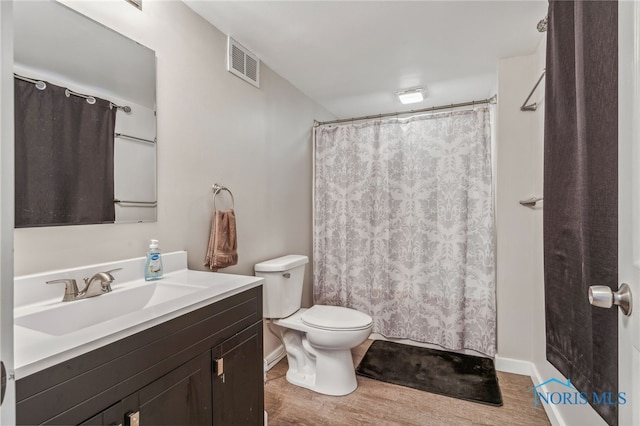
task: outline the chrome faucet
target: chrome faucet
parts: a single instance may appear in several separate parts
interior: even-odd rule
[[[95,274],[90,278],[84,278],[85,288],[78,294],[78,298],[87,298],[101,295],[112,291],[111,284],[115,279],[110,273],[114,271],[108,271],[106,272],[99,272]]]
[[[84,278],[85,288],[81,291],[79,291],[75,279],[62,279],[45,282],[48,284],[63,283],[65,284],[65,293],[62,300],[64,302],[73,301],[98,296],[112,291],[111,284],[115,279],[111,274],[122,269],[121,267],[116,269],[103,272],[99,272],[95,274],[90,278]]]

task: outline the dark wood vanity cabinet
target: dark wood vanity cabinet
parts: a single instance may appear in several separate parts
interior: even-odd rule
[[[19,380],[16,384],[17,400],[17,424],[142,425],[261,425],[263,421],[264,397],[262,347],[262,294],[260,286],[220,301]]]

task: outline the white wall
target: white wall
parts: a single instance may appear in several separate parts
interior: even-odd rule
[[[536,252],[536,221],[541,221],[542,214],[541,205],[533,209],[521,206],[518,201],[542,194],[542,168],[540,152],[542,142],[538,118],[539,112],[521,112],[520,107],[530,92],[541,73],[536,55],[531,55],[504,59],[499,62],[498,83],[496,162],[497,281],[497,308],[498,312],[497,339],[499,357],[523,361],[533,361],[535,320],[534,315],[534,297],[536,285],[535,279],[541,254]],[[537,101],[544,92],[540,87],[531,101]]]
[[[239,264],[222,272],[253,275],[253,266],[256,262],[289,253],[311,255],[311,185],[312,167],[311,127],[314,119],[326,120],[334,117],[263,64],[261,68],[261,88],[257,89],[226,71],[226,37],[179,1],[145,1],[141,12],[125,2],[82,2],[64,1],[73,8],[154,50],[157,56],[158,162],[158,221],[154,223],[74,226],[21,229],[15,230],[15,274],[19,275],[145,255],[149,239],[158,238],[163,251],[187,250],[189,268],[202,270],[209,236],[212,201],[211,186],[216,182],[233,190],[237,218]],[[311,268],[307,267],[305,281],[305,304],[311,303]],[[275,343],[265,334],[265,351],[269,353]]]

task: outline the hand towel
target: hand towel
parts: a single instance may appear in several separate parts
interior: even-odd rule
[[[223,211],[215,210],[212,221],[211,233],[205,263],[206,266],[213,271],[237,264],[238,259],[237,250],[237,239],[235,213],[233,209]]]

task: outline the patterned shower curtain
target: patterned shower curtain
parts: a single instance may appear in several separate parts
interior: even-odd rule
[[[489,107],[402,119],[378,120],[367,123],[316,127],[314,221],[314,303],[349,307],[368,313],[374,320],[374,331],[388,337],[433,343],[455,350],[466,348],[494,356],[496,336],[494,205],[492,187]]]

